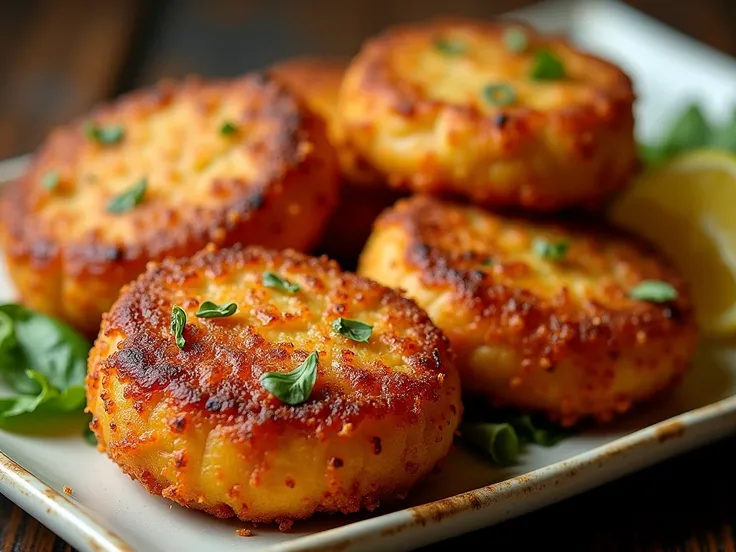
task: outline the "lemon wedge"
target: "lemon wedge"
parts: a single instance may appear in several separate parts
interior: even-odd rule
[[[615,199],[609,211],[609,217],[618,225],[646,238],[660,248],[678,267],[692,287],[699,322],[703,333],[713,336],[723,336],[736,333],[736,155],[718,151],[694,151],[680,156],[664,164],[641,174],[628,189]]]

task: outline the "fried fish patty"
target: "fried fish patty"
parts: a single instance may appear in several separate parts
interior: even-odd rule
[[[311,110],[325,121],[331,143],[335,149],[341,172],[340,201],[332,216],[322,239],[316,249],[340,260],[354,260],[359,255],[370,233],[373,221],[382,211],[404,195],[390,188],[383,177],[368,164],[343,140],[337,117],[337,105],[339,90],[346,65],[345,61],[324,57],[302,57],[281,62],[270,68],[270,74],[283,83],[294,93],[300,96]]]
[[[308,112],[284,86],[256,73],[236,80],[206,83],[195,79],[162,83],[151,89],[137,91],[95,111],[87,118],[55,130],[39,150],[25,176],[12,185],[0,207],[0,239],[12,277],[24,301],[33,308],[63,318],[87,333],[97,334],[101,314],[113,304],[122,286],[144,271],[146,262],[171,256],[190,255],[212,242],[224,245],[238,243],[305,249],[315,244],[337,201],[337,169],[322,121]]]
[[[634,140],[633,93],[631,81],[616,65],[583,53],[561,38],[542,36],[529,27],[517,23],[440,19],[395,28],[367,42],[350,64],[342,86],[339,107],[340,124],[348,142],[397,187],[425,193],[459,196],[487,206],[518,207],[541,212],[575,206],[595,206],[626,183],[638,164]]]
[[[659,254],[632,237],[608,228],[504,218],[473,207],[465,207],[422,196],[402,201],[380,217],[360,261],[359,273],[380,283],[405,290],[447,334],[456,353],[464,391],[489,398],[492,404],[542,412],[568,426],[587,416],[604,421],[676,382],[692,357],[697,339],[694,311],[687,286],[673,268]],[[648,279],[675,286],[677,300],[658,303],[632,299],[631,290]]]
[[[87,384],[88,409],[94,416],[91,425],[103,450],[131,477],[140,481],[150,492],[219,517],[235,516],[247,521],[289,523],[317,512],[349,512],[375,508],[380,501],[402,497],[448,453],[461,411],[460,384],[446,338],[415,303],[395,291],[344,271],[335,262],[290,251],[274,252],[256,247],[221,249],[210,248],[189,259],[150,264],[148,271],[126,288],[105,319],[90,357]],[[290,407],[259,383],[263,372],[291,372],[314,352],[318,355],[316,382],[307,401]],[[360,321],[373,327],[366,343],[354,341],[332,329],[337,318]],[[227,318],[197,318],[195,314],[204,301],[238,304],[237,313]],[[180,350],[169,328],[173,305],[186,310],[185,345]],[[267,271],[300,288],[290,291],[264,285]]]

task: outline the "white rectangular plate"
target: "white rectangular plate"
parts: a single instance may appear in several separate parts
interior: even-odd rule
[[[382,508],[372,514],[345,516],[322,516],[296,525],[292,533],[282,533],[271,527],[258,527],[251,538],[238,537],[234,531],[245,524],[218,520],[149,495],[78,436],[44,438],[0,433],[0,491],[81,550],[199,551],[300,550],[342,550],[409,549],[498,522],[564,498],[663,459],[714,440],[736,430],[736,347],[710,345],[702,347],[691,371],[677,389],[613,425],[579,434],[551,448],[530,447],[516,467],[497,468],[456,447],[442,474],[416,489],[407,501],[391,509]],[[736,62],[665,27],[624,6],[607,0],[546,3],[518,13],[544,29],[568,33],[585,48],[618,62],[634,79],[640,100],[637,106],[640,136],[653,137],[664,119],[688,99],[699,99],[712,116],[726,116],[736,101]],[[0,163],[0,182],[22,172],[23,160]],[[14,293],[0,264],[0,301],[12,299]],[[61,492],[65,484],[74,490],[70,497]]]

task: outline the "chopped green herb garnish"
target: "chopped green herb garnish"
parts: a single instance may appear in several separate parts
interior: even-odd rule
[[[84,130],[87,137],[92,140],[104,145],[113,145],[118,143],[123,139],[125,132],[123,127],[119,125],[100,126],[95,123],[90,121],[85,126]]]
[[[499,84],[490,84],[485,86],[482,91],[485,100],[489,103],[496,106],[507,106],[516,102],[516,94],[513,87],[504,83]]]
[[[467,45],[464,43],[456,40],[452,40],[441,38],[434,39],[434,47],[444,54],[452,56],[465,54],[467,50]]]
[[[491,257],[487,257],[481,261],[481,265],[484,266],[488,267],[493,266],[493,260]]]
[[[41,183],[44,189],[51,191],[55,190],[58,186],[60,181],[60,177],[58,171],[51,171],[44,174],[42,178]]]
[[[297,292],[301,289],[301,285],[290,282],[277,274],[270,271],[263,272],[262,281],[263,285],[267,287],[279,289],[286,292],[291,293]]]
[[[570,432],[541,418],[536,418],[528,414],[518,414],[520,415],[510,417],[509,422],[515,429],[519,438],[522,443],[528,442],[547,447],[553,446],[568,436]]]
[[[179,349],[185,349],[186,341],[183,335],[187,320],[187,316],[185,311],[177,305],[174,305],[171,313],[170,332],[175,338],[176,344]]]
[[[221,126],[219,130],[220,134],[224,136],[228,136],[236,133],[238,129],[236,125],[229,121],[225,121]]]
[[[530,79],[539,81],[558,80],[565,78],[565,70],[564,65],[560,58],[548,50],[540,50],[535,53],[530,73]]]
[[[332,324],[333,331],[354,341],[363,343],[368,342],[373,330],[373,326],[360,321],[341,318],[337,318]]]
[[[512,425],[508,423],[471,423],[461,424],[460,431],[461,437],[476,449],[488,455],[494,463],[501,465],[509,465],[515,463],[520,451],[520,443],[516,432]]]
[[[107,206],[107,211],[113,213],[123,213],[133,209],[142,202],[147,190],[148,182],[145,177],[141,179],[129,189],[111,199]]]
[[[528,46],[528,38],[527,33],[523,28],[517,27],[511,27],[505,31],[503,39],[506,47],[509,51],[516,53],[520,53],[526,50]]]
[[[556,261],[562,260],[567,254],[569,247],[569,243],[563,240],[555,242],[552,242],[545,239],[536,239],[533,245],[533,249],[536,254],[545,259]]]
[[[659,280],[646,280],[629,290],[629,297],[636,300],[653,302],[658,303],[666,302],[678,299],[678,291],[670,284]]]
[[[260,377],[260,381],[263,387],[279,399],[280,401],[290,405],[295,405],[306,401],[309,397],[315,384],[317,375],[318,355],[316,352],[312,352],[301,365],[291,372],[265,372]]]
[[[525,414],[509,409],[488,409],[486,402],[469,398],[466,402],[460,432],[460,440],[493,462],[502,465],[512,464],[528,445],[553,446],[572,433],[569,429],[563,428],[547,420],[542,416]]]
[[[219,318],[232,316],[237,311],[238,307],[236,303],[232,302],[219,306],[213,302],[209,301],[204,301],[200,306],[198,310],[195,314],[196,317],[203,318]]]

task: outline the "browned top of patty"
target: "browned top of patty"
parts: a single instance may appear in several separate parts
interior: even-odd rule
[[[126,386],[126,394],[141,410],[153,408],[162,398],[171,401],[177,411],[191,411],[214,422],[240,425],[246,433],[260,426],[265,431],[279,431],[279,423],[318,431],[345,431],[365,417],[381,418],[389,414],[410,423],[419,416],[422,403],[440,401],[446,374],[453,368],[447,340],[421,309],[395,291],[341,270],[335,262],[287,251],[275,252],[253,247],[218,250],[210,248],[187,260],[169,260],[150,266],[148,271],[128,287],[103,321],[101,332],[91,355],[89,385],[99,385],[101,378],[116,377]],[[285,405],[262,387],[259,378],[264,371],[293,371],[315,350],[319,355],[317,380],[309,400],[296,406]],[[359,320],[374,326],[368,343],[358,343],[334,332],[331,325],[337,317]],[[206,299],[221,304],[231,301],[238,303],[238,313],[228,318],[202,319],[193,315]],[[176,304],[186,310],[188,319],[184,334],[186,346],[180,350],[169,330],[172,307]],[[301,287],[292,293],[264,286],[263,272],[271,271]]]
[[[668,261],[641,240],[600,223],[533,220],[498,216],[478,208],[457,205],[419,196],[402,201],[379,217],[375,227],[378,233],[399,226],[408,240],[401,261],[419,273],[420,281],[431,290],[450,290],[456,307],[471,313],[490,336],[502,333],[526,352],[526,356],[548,356],[553,360],[564,356],[570,347],[607,350],[616,349],[652,338],[674,336],[680,331],[695,332],[694,309],[687,285]],[[672,285],[678,292],[677,300],[659,303],[632,299],[630,290],[645,280],[658,280]],[[535,244],[540,240],[552,244],[566,243],[566,251],[561,259],[545,258]]]
[[[149,89],[137,91],[96,109],[88,116],[54,130],[37,153],[26,175],[10,187],[0,208],[0,219],[6,228],[9,254],[30,256],[38,263],[48,262],[63,252],[69,270],[112,261],[159,258],[166,254],[179,254],[200,248],[210,241],[222,243],[231,227],[269,209],[269,204],[297,185],[296,176],[332,159],[324,139],[323,123],[304,109],[284,87],[261,75],[255,74],[236,79],[206,82],[193,78],[181,81],[165,81]],[[138,206],[124,213],[109,212],[112,199],[131,189],[144,178],[148,186]],[[89,136],[89,128],[123,131],[117,140],[102,141]]]
[[[440,18],[422,22],[397,26],[366,42],[349,67],[344,92],[344,102],[352,102],[360,93],[364,100],[383,105],[395,114],[419,121],[441,114],[450,120],[471,122],[477,128],[508,135],[508,148],[530,131],[542,131],[551,120],[561,127],[555,131],[583,129],[602,121],[613,123],[629,117],[634,96],[631,81],[621,69],[606,61],[578,50],[564,38],[542,35],[526,24],[510,21],[483,21],[459,18]],[[529,75],[539,51],[550,52],[564,63],[565,78],[552,80],[534,80]],[[507,105],[494,105],[483,91],[487,85],[509,86],[513,91],[515,100]],[[513,51],[507,44],[507,34],[512,29],[523,32],[529,44],[521,51]],[[501,118],[490,115],[503,114]]]

